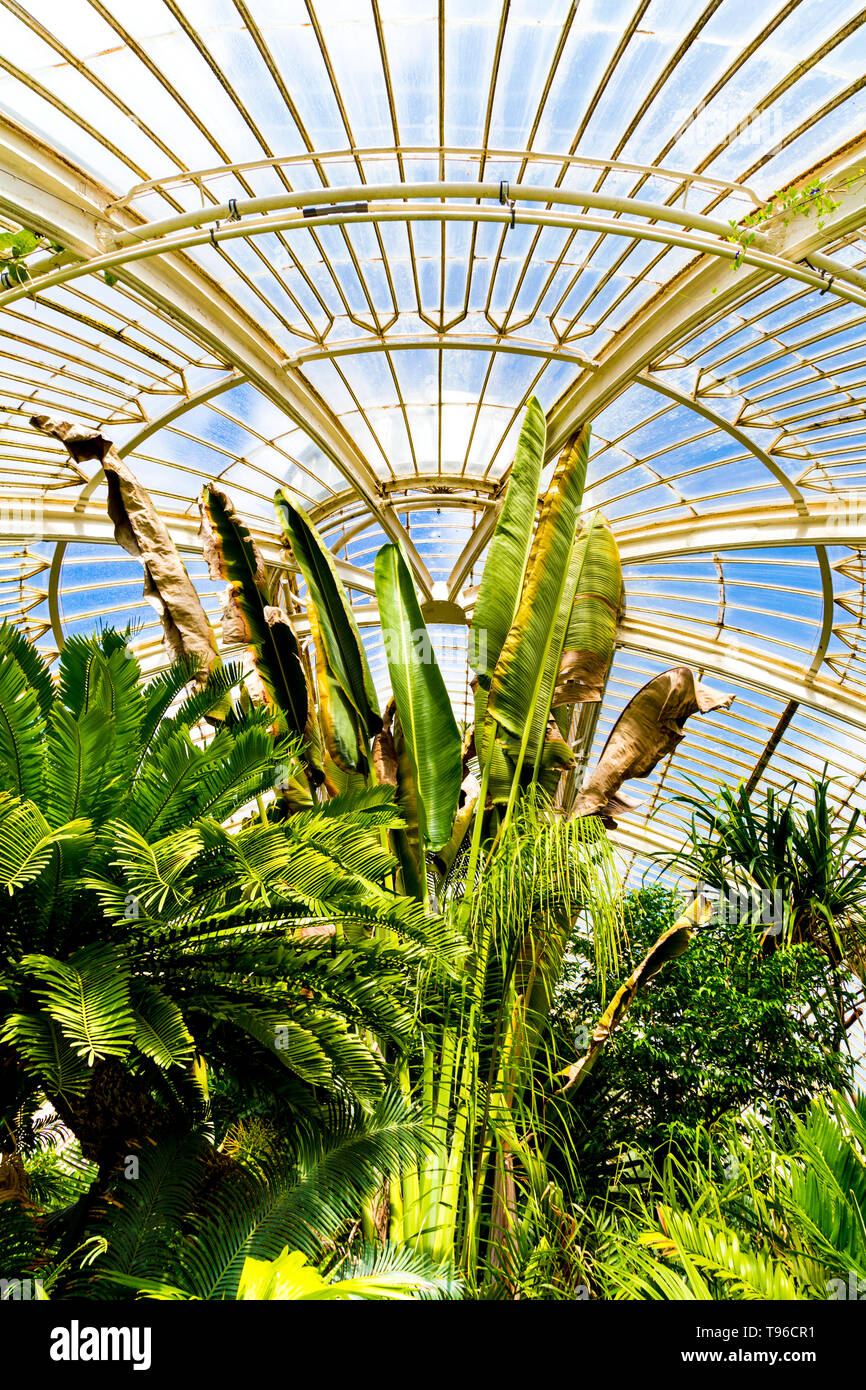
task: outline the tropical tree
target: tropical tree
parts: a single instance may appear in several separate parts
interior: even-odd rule
[[[461,738],[426,628],[407,561],[398,546],[385,545],[375,560],[375,585],[393,697],[380,712],[356,618],[333,557],[297,499],[281,489],[274,500],[288,548],[300,574],[313,651],[306,651],[296,615],[226,495],[213,483],[203,490],[201,537],[212,577],[225,581],[222,638],[241,648],[253,676],[246,688],[264,727],[297,750],[291,780],[267,811],[267,825],[291,837],[307,816],[321,824],[331,808],[396,804],[379,822],[381,842],[363,847],[379,874],[351,867],[373,882],[397,865],[397,886],[415,905],[415,918],[403,901],[371,930],[370,951],[392,950],[394,930],[448,962],[419,976],[420,1046],[397,1065],[403,1094],[420,1100],[435,1141],[432,1151],[393,1177],[379,1204],[395,1238],[436,1259],[458,1260],[475,1288],[488,1278],[513,1283],[517,1239],[544,1208],[539,1193],[543,1118],[538,1085],[547,1065],[548,1014],[567,943],[578,924],[593,937],[599,969],[615,972],[622,936],[618,881],[604,829],[622,810],[621,785],[631,776],[644,776],[681,740],[687,717],[725,703],[681,666],[650,682],[622,714],[585,788],[579,780],[612,659],[623,596],[621,567],[611,531],[599,513],[580,521],[591,431],[584,425],[565,446],[538,507],[547,440],[544,412],[531,400],[472,616],[468,647],[476,681],[474,726]],[[81,441],[67,425],[50,427],[69,447],[97,449],[121,499],[131,480],[106,440]],[[164,540],[153,554],[145,531],[135,540],[155,587],[159,571],[183,580],[179,558],[168,564]],[[137,492],[133,509],[115,504],[121,540],[147,503]],[[388,1041],[378,1019],[369,1026]]]
[[[563,450],[538,511],[538,491],[546,449],[546,421],[538,401],[530,401],[472,617],[468,651],[477,681],[474,728],[462,739],[430,642],[407,561],[397,545],[384,545],[374,563],[379,616],[393,697],[380,717],[356,620],[330,552],[298,501],[282,490],[275,496],[278,516],[302,578],[313,646],[325,785],[357,787],[374,778],[392,784],[406,825],[391,833],[403,889],[441,909],[467,947],[464,992],[455,1006],[426,991],[423,1055],[403,1068],[403,1086],[419,1095],[440,1142],[438,1152],[391,1187],[392,1231],[437,1255],[457,1252],[474,1279],[516,1229],[515,1159],[531,1126],[533,1069],[567,941],[579,917],[589,922],[600,962],[616,963],[621,933],[613,859],[598,818],[613,823],[619,788],[629,775],[643,775],[680,740],[686,716],[721,703],[682,667],[650,685],[624,714],[603,753],[590,802],[580,806],[574,776],[557,812],[551,800],[586,753],[592,725],[585,712],[602,700],[622,604],[622,575],[613,535],[600,514],[579,521],[591,432],[583,426]],[[205,489],[203,507],[227,554],[240,528],[224,504],[213,505],[214,489]],[[257,584],[242,591],[248,613],[263,612],[270,595],[262,566]],[[223,562],[210,570],[237,586],[240,567]],[[251,657],[258,662],[262,648],[253,641]]]
[[[372,1098],[386,1083],[382,1046],[404,1047],[412,1031],[411,980],[444,956],[437,925],[414,899],[400,898],[386,886],[396,866],[381,837],[401,822],[388,788],[374,788],[349,803],[340,797],[281,821],[269,818],[264,796],[279,817],[283,790],[302,774],[297,742],[274,735],[268,706],[224,708],[241,670],[221,666],[186,695],[194,667],[181,661],[146,686],[122,633],[66,642],[55,680],[34,648],[9,626],[0,627],[0,868],[5,956],[0,982],[2,1115],[6,1137],[43,1092],[105,1173],[134,1137],[157,1131],[181,1109],[206,1103],[207,1075],[201,1059],[251,1082],[278,1103],[298,1110],[335,1086]],[[197,725],[215,705],[221,708],[215,733],[197,738]]]
[[[845,810],[834,805],[830,780],[814,777],[808,785],[809,800],[803,802],[799,789],[793,784],[778,790],[770,787],[759,796],[745,784],[720,790],[715,802],[698,793],[681,795],[674,800],[686,810],[685,845],[659,859],[663,866],[688,875],[737,905],[750,917],[769,951],[786,942],[813,942],[831,961],[864,979],[866,939],[866,829],[860,809]]]
[[[571,1105],[563,1107],[563,1123],[570,1127],[584,1188],[601,1194],[621,1171],[642,1182],[659,1170],[668,1152],[691,1153],[697,1133],[752,1106],[766,1111],[777,1104],[804,1114],[814,1095],[849,1087],[854,1064],[846,1045],[846,1012],[827,985],[831,970],[824,955],[808,942],[766,955],[750,920],[729,923],[711,919],[695,931],[689,949],[670,961],[636,995],[628,1013],[612,1032],[606,1047]],[[585,1050],[597,1019],[605,1014],[602,985],[588,941],[579,935],[572,940],[552,1014],[557,1054],[571,1056],[577,1042]],[[640,961],[676,920],[682,904],[675,891],[655,883],[626,895],[623,912],[629,928],[626,954]],[[649,1174],[642,1167],[640,1150],[654,1156]],[[606,991],[615,997],[618,981],[609,973]]]

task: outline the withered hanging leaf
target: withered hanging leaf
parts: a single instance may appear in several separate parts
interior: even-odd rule
[[[200,521],[199,537],[211,578],[229,581],[221,600],[223,615],[222,631],[224,643],[245,645],[254,664],[259,681],[248,685],[255,700],[263,699],[284,718],[289,731],[304,737],[312,748],[317,743],[314,711],[297,639],[287,613],[270,603],[269,580],[265,563],[246,524],[239,517],[227,495],[212,484],[206,484],[199,501]]]
[[[598,762],[576,802],[574,814],[578,816],[598,815],[606,825],[616,825],[616,815],[621,815],[636,804],[619,792],[627,779],[646,777],[662,758],[673,752],[685,736],[684,722],[691,715],[729,707],[735,696],[721,694],[702,685],[692,670],[684,666],[677,666],[656,676],[633,697],[612,729]]]
[[[515,753],[523,746],[527,763],[532,766],[544,736],[558,668],[561,640],[569,615],[578,576],[572,564],[574,537],[586,474],[591,427],[582,425],[563,449],[542,502],[538,525],[531,546],[518,606],[493,674],[487,704],[488,719],[495,720],[501,736]],[[487,755],[487,733],[481,739],[480,757]]]
[[[155,508],[148,493],[119,455],[113,443],[101,434],[94,434],[71,423],[39,415],[31,417],[30,423],[39,430],[60,440],[76,462],[91,459],[99,460],[104,470],[108,489],[108,511],[117,541],[127,553],[140,560],[144,569],[144,598],[160,613],[166,645],[173,658],[192,657],[201,662],[197,679],[201,682],[218,658],[215,638],[197,593],[164,523]]]
[[[386,707],[383,716],[383,727],[374,739],[372,747],[372,763],[377,782],[397,787],[398,761],[394,738],[391,727],[395,712],[395,706],[393,698]]]
[[[587,1052],[573,1064],[558,1074],[567,1078],[557,1094],[563,1093],[581,1084],[587,1077],[612,1034],[622,1021],[637,995],[667,962],[685,953],[691,941],[693,927],[706,921],[712,914],[712,906],[700,894],[671,928],[660,936],[635,970],[617,992],[593,1032]]]
[[[423,856],[419,830],[419,815],[417,790],[405,739],[396,709],[396,703],[393,696],[386,706],[382,717],[384,726],[374,740],[371,754],[374,771],[379,782],[393,786],[397,793],[396,800],[406,826],[389,831],[389,838],[400,865],[402,891],[420,899],[424,898]]]

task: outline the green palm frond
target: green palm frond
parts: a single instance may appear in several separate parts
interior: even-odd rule
[[[227,730],[221,728],[206,747],[197,746],[184,728],[175,727],[149,758],[138,781],[119,810],[119,815],[148,839],[156,838],[171,831],[176,825],[189,824],[194,815],[193,809],[201,785],[209,772],[218,768],[233,746],[233,739]]]
[[[135,1044],[139,1051],[151,1059],[163,1070],[189,1063],[194,1056],[194,1043],[179,1006],[155,985],[135,982],[132,989],[133,1016],[135,1027]]]
[[[381,830],[401,828],[404,823],[397,807],[390,798],[386,800],[380,793],[393,791],[390,787],[375,787],[374,791],[380,795],[366,814],[359,814],[349,798],[337,798],[350,803],[341,810],[333,810],[333,803],[324,803],[312,811],[296,813],[292,818],[290,828],[293,835],[315,845],[349,870],[371,881],[379,882],[394,869],[396,858],[383,844]]]
[[[211,1049],[232,1080],[252,1068],[305,1111],[321,1089],[370,1098],[381,1094],[387,1076],[379,1045],[403,1055],[414,1032],[412,988],[420,970],[441,983],[454,978],[467,951],[465,936],[416,900],[399,896],[388,887],[396,866],[385,836],[402,823],[390,787],[371,787],[297,813],[281,788],[301,767],[300,741],[274,738],[267,710],[237,706],[214,735],[194,726],[243,674],[226,667],[200,691],[184,696],[193,665],[180,663],[140,691],[139,671],[124,634],[107,631],[90,638],[70,638],[61,655],[59,683],[51,695],[49,728],[41,725],[38,704],[26,711],[48,764],[33,804],[0,795],[0,885],[14,890],[9,912],[14,919],[8,1012],[16,1011],[10,1039],[24,1075],[68,1096],[85,1091],[97,1059],[121,1058],[137,1076],[149,1075],[173,1105],[194,1046]],[[255,797],[260,804],[239,827],[225,827]],[[277,1028],[285,1028],[286,1047],[276,1047]],[[69,816],[86,808],[91,822]]]
[[[296,755],[299,746],[296,741],[284,741],[277,745],[265,726],[253,724],[234,735],[233,745],[218,765],[209,768],[197,793],[194,813],[198,817],[211,817],[218,820],[227,819],[255,796],[273,787],[275,765],[290,764]]]
[[[113,849],[113,857],[108,861],[120,878],[124,899],[131,897],[136,905],[136,912],[161,912],[168,906],[175,907],[188,901],[193,889],[186,872],[202,850],[202,835],[199,829],[193,828],[179,831],[149,843],[136,830],[120,821],[114,821],[106,826],[103,836],[104,843]],[[99,892],[108,887],[107,902],[114,887],[99,878],[85,878],[83,883]]]
[[[21,669],[29,686],[36,695],[43,721],[47,724],[55,699],[55,687],[47,663],[33,644],[15,627],[5,619],[0,625],[0,653],[7,654],[13,657]]]
[[[235,1298],[246,1258],[273,1260],[287,1247],[316,1260],[325,1241],[332,1240],[346,1223],[354,1220],[361,1205],[378,1191],[386,1177],[425,1152],[429,1142],[423,1129],[400,1097],[389,1092],[365,1120],[360,1114],[344,1122],[331,1139],[302,1142],[296,1156],[262,1164],[229,1188],[217,1189],[206,1216],[196,1220],[193,1235],[181,1254],[182,1269],[176,1282],[198,1298]]]
[[[423,1299],[460,1299],[463,1293],[464,1283],[448,1262],[437,1261],[424,1252],[403,1245],[366,1243],[359,1247],[353,1246],[346,1258],[330,1264],[330,1278],[336,1271],[342,1284],[363,1281],[370,1292],[361,1293],[361,1297],[417,1297]],[[378,1286],[384,1290],[380,1295],[372,1291]]]
[[[44,1245],[35,1213],[29,1210],[17,1201],[0,1202],[0,1251],[2,1251],[3,1268],[2,1278],[6,1282],[6,1293],[0,1292],[0,1301],[14,1297],[17,1291],[8,1287],[8,1281],[33,1279],[34,1273],[44,1259]],[[8,1310],[4,1309],[4,1315],[9,1316]]]
[[[691,1288],[700,1290],[706,1276],[720,1287],[717,1297],[772,1301],[792,1301],[806,1296],[783,1264],[768,1255],[748,1249],[736,1231],[701,1217],[660,1206],[659,1215],[666,1234],[641,1237],[642,1243],[664,1254],[674,1255],[683,1266]]]
[[[137,1181],[127,1181],[120,1176],[108,1200],[99,1210],[92,1227],[94,1234],[104,1237],[107,1245],[104,1255],[76,1279],[70,1290],[70,1295],[85,1294],[89,1297],[117,1297],[112,1285],[131,1278],[135,1287],[143,1287],[146,1281],[163,1275],[178,1242],[178,1234],[192,1206],[204,1175],[204,1163],[209,1147],[204,1134],[194,1129],[184,1135],[165,1136],[158,1142],[148,1139],[138,1152],[139,1168]]]
[[[15,1013],[8,1015],[0,1033],[0,1041],[7,1043],[15,1049],[21,1057],[23,1069],[27,1075],[37,1079],[47,1092],[66,1096],[81,1094],[88,1088],[91,1077],[89,1069],[74,1051],[56,1023],[45,1013]]]
[[[243,1007],[239,1002],[215,996],[210,1002],[211,1017],[222,1019],[232,1027],[246,1034],[275,1056],[281,1065],[311,1085],[329,1086],[333,1075],[331,1061],[314,1032],[304,1027],[286,1012],[258,1010]]]
[[[148,682],[143,688],[145,707],[139,734],[140,754],[139,765],[172,707],[186,688],[195,678],[201,668],[201,662],[196,658],[189,656],[174,661],[171,665]]]
[[[0,886],[10,894],[39,878],[53,861],[58,847],[65,846],[72,850],[89,846],[93,839],[89,820],[81,819],[52,829],[35,804],[0,792]]]
[[[77,717],[58,702],[53,712],[46,746],[45,787],[45,806],[52,824],[59,825],[78,816],[87,816],[100,823],[117,791],[111,785],[112,752],[116,737],[115,727],[102,708],[94,707]]]
[[[36,979],[32,989],[47,1014],[60,1028],[76,1055],[92,1066],[97,1059],[108,1057],[126,1057],[134,1040],[135,1026],[129,1000],[129,968],[124,958],[116,948],[104,945],[84,947],[64,962],[38,953],[21,958],[20,968]]]
[[[215,664],[209,671],[204,685],[187,694],[172,717],[173,723],[177,726],[191,727],[218,707],[222,706],[233,689],[243,682],[246,673],[241,662]]]
[[[0,649],[0,789],[26,799],[39,799],[43,770],[43,741],[45,724],[35,688],[30,685],[25,672],[9,649]]]

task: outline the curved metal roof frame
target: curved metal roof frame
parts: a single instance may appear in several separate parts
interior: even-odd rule
[[[41,1],[2,0],[11,39],[0,61],[0,87],[22,119],[0,116],[0,218],[62,246],[30,262],[31,280],[1,289],[0,604],[57,648],[68,630],[132,611],[134,581],[114,548],[97,471],[89,477],[20,424],[37,406],[104,425],[149,485],[208,603],[191,504],[204,477],[221,476],[275,567],[288,567],[266,501],[283,480],[301,492],[332,544],[363,623],[373,623],[371,557],[386,536],[402,542],[424,599],[469,607],[507,476],[509,445],[528,394],[545,398],[551,460],[580,419],[593,417],[595,445],[587,501],[610,515],[625,567],[629,603],[597,744],[632,691],[670,660],[686,660],[738,690],[732,712],[703,722],[652,780],[648,810],[623,827],[622,842],[639,854],[677,831],[664,798],[696,777],[710,787],[736,769],[754,783],[805,778],[829,757],[844,801],[862,801],[859,744],[866,722],[864,607],[866,384],[866,149],[861,112],[863,17],[843,1],[792,0],[763,15],[747,15],[739,0],[584,3],[483,0],[368,1],[270,0],[73,0],[65,17]],[[830,188],[832,204],[818,219],[784,213],[765,222],[745,246],[729,230],[765,203],[773,182]],[[568,106],[568,78],[583,53],[595,63],[594,83]],[[458,641],[446,673],[458,704],[465,693]],[[474,101],[476,139],[454,140],[455,123]],[[428,87],[414,94],[406,76],[429,62]],[[155,666],[160,654],[146,627],[141,649]],[[430,138],[413,142],[419,101]],[[180,148],[214,154],[186,167]],[[318,108],[301,82],[318,73]],[[298,74],[284,61],[289,38],[296,46]],[[472,63],[489,81],[473,96]],[[675,92],[681,119],[663,118]],[[203,92],[220,119],[201,116]]]

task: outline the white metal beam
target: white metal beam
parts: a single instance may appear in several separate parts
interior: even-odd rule
[[[97,504],[91,499],[82,508],[75,499],[65,500],[50,498],[45,501],[38,519],[40,539],[62,543],[115,544],[114,528],[105,507]],[[178,551],[201,558],[201,545],[198,538],[199,518],[188,513],[160,509],[160,514]],[[286,559],[278,532],[250,524],[249,529],[267,564],[288,570],[297,568]],[[340,559],[334,561],[345,585],[370,595],[375,592],[372,573]]]
[[[554,457],[582,420],[592,419],[638,376],[691,333],[768,283],[767,270],[747,263],[736,268],[714,259],[704,258],[688,268],[648,304],[614,340],[608,352],[601,357],[597,370],[585,374],[566,392],[548,416],[548,457]],[[842,164],[837,156],[809,174],[817,180],[832,175],[838,207],[823,218],[820,230],[815,219],[792,215],[787,226],[774,224],[768,234],[774,255],[794,265],[866,224],[866,172],[863,159],[866,139],[847,151]]]
[[[828,545],[866,546],[866,492],[826,498],[810,497],[805,515],[792,504],[776,504],[763,507],[733,508],[691,516],[655,520],[651,516],[639,524],[630,523],[627,527],[613,526],[622,564],[634,564],[680,556],[746,549]]]
[[[285,364],[284,355],[253,320],[185,256],[167,255],[118,269],[118,279],[177,322],[195,339],[242,374],[296,422],[360,493],[389,538],[402,544],[412,563],[416,578],[426,597],[433,591],[427,567],[392,511],[383,505],[379,481],[359,447],[302,375]],[[113,194],[7,118],[0,118],[0,212],[29,228],[45,234],[87,261],[99,257],[112,238],[126,230],[134,232],[141,224],[122,208],[109,212]]]

